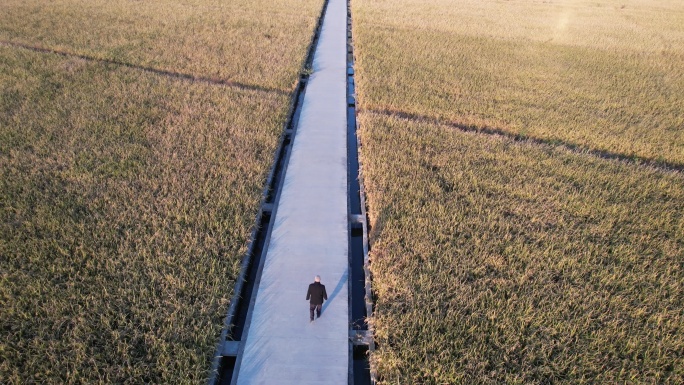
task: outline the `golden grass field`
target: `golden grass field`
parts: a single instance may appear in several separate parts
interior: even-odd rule
[[[684,271],[681,264],[684,239],[684,183],[679,175],[574,153],[559,148],[515,142],[509,139],[466,133],[446,127],[365,113],[361,119],[365,181],[371,219],[371,263],[376,304],[374,324],[378,349],[372,359],[384,384],[531,383],[680,383],[684,376],[684,333]]]
[[[360,115],[361,158],[371,221],[371,264],[377,311],[372,319],[379,349],[370,357],[382,384],[468,384],[591,383],[678,384],[684,382],[684,269],[684,175],[667,169],[684,165],[684,5],[675,1],[543,1],[352,0],[352,9]],[[617,159],[604,159],[595,153],[613,154]]]
[[[140,383],[197,384],[205,381],[258,207],[264,183],[286,116],[291,93],[302,64],[323,1],[233,2],[222,4],[206,1],[183,2],[77,1],[5,1],[0,4],[0,37],[2,41],[74,54],[82,57],[34,51],[11,44],[0,44],[0,331],[0,384],[44,383],[49,384]],[[163,71],[190,75],[186,78],[165,75]]]
[[[149,1],[103,0],[3,0],[0,16],[0,40],[47,48],[163,70],[188,74],[208,79],[225,80],[264,87],[291,90],[296,80],[298,71],[308,48],[307,44],[322,5],[322,0],[236,0],[228,1],[192,0],[182,1],[160,0]]]
[[[684,167],[684,137],[681,133],[684,122],[684,69],[684,6],[678,0],[638,1],[565,1],[395,0],[371,1],[355,0],[354,30],[360,53],[357,60],[360,67],[361,99],[366,110],[398,112],[434,117],[447,122],[499,130],[518,135]]]

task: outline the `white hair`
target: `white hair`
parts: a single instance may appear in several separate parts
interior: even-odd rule
[[[316,275],[314,279],[315,279],[315,282],[320,282],[321,278],[319,275]]]

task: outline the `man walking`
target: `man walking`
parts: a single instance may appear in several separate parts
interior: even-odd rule
[[[314,309],[318,318],[322,317],[321,316],[321,311],[324,300],[327,300],[327,295],[326,291],[325,286],[320,283],[320,276],[316,274],[314,283],[310,284],[308,289],[306,299],[310,301],[310,322],[314,322]]]

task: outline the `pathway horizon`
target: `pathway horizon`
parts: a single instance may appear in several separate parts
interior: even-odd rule
[[[247,317],[244,346],[236,364],[237,384],[347,384],[349,376],[349,308],[348,285],[349,269],[348,250],[349,246],[346,121],[346,45],[347,5],[345,0],[329,0],[323,20],[313,60],[313,72],[309,77],[281,193],[278,199],[274,222],[254,303]],[[317,274],[328,291],[328,299],[323,306],[322,316],[313,323],[309,323],[309,301],[305,300],[308,286]]]

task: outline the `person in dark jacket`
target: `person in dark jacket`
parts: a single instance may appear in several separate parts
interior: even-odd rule
[[[324,300],[327,300],[327,295],[326,291],[325,286],[320,283],[320,276],[316,275],[315,278],[315,282],[309,285],[306,297],[306,299],[310,301],[310,322],[314,322],[314,310],[318,318],[322,317],[321,316],[321,311]]]

